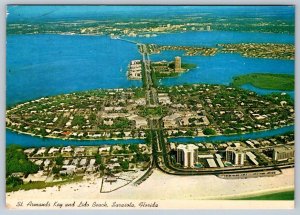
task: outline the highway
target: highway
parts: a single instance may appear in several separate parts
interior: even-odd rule
[[[257,172],[273,170],[279,170],[283,168],[289,168],[294,167],[294,164],[275,165],[263,166],[230,167],[222,168],[184,168],[174,167],[171,162],[168,153],[167,145],[163,130],[163,123],[161,118],[155,118],[152,116],[148,116],[149,130],[149,134],[150,140],[152,147],[152,154],[151,165],[148,172],[138,181],[142,181],[149,177],[152,172],[150,169],[157,168],[164,172],[168,174],[179,175],[216,175],[223,174],[242,173]],[[159,105],[157,91],[156,86],[153,79],[153,72],[151,66],[151,61],[145,44],[137,43],[140,47],[141,45],[140,51],[142,55],[142,59],[144,68],[144,74],[142,79],[143,83],[146,93],[146,103],[148,107],[154,107]]]

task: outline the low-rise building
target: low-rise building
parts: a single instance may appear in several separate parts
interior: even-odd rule
[[[257,160],[256,161],[256,156],[251,152],[246,152],[246,155],[249,160],[255,165],[258,166],[259,164]]]
[[[273,153],[273,160],[276,161],[282,161],[287,160],[291,158],[295,158],[294,157],[295,152],[294,147],[282,147],[278,148],[274,148]]]
[[[76,147],[74,150],[74,155],[77,156],[83,156],[85,152],[85,148],[83,147]]]
[[[217,166],[217,165],[214,159],[210,158],[206,160],[208,161],[207,162],[210,168],[216,168]]]

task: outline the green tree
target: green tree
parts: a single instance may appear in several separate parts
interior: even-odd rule
[[[22,179],[18,177],[11,176],[9,177],[8,177],[6,181],[6,185],[11,187],[15,187],[19,185],[23,184],[23,180]]]
[[[55,162],[56,160],[56,165],[61,165],[59,166],[63,165],[64,158],[60,155],[61,156],[56,157]]]
[[[28,159],[24,153],[22,148],[20,146],[16,145],[9,145],[6,150],[6,175],[8,176],[16,172],[21,172],[27,175],[28,174],[36,173],[39,169],[39,167]]]
[[[105,165],[104,164],[100,164],[100,167],[99,167],[101,171],[105,170]]]
[[[206,128],[203,130],[203,134],[208,135],[215,135],[216,133],[216,131],[214,129],[210,128]]]
[[[95,159],[97,161],[95,161],[97,165],[101,165],[102,163],[102,156],[100,154],[96,154]]]
[[[122,168],[123,169],[127,170],[129,167],[129,162],[127,161],[122,161],[120,164],[120,165]]]
[[[60,172],[61,168],[56,166],[52,168],[52,173],[54,174],[58,174]]]

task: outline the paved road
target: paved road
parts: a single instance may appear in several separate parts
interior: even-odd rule
[[[250,166],[237,168],[237,167],[216,168],[188,169],[181,168],[173,166],[169,156],[166,142],[166,138],[164,136],[162,119],[155,118],[151,116],[148,117],[149,127],[149,133],[150,139],[152,146],[152,161],[150,169],[155,168],[155,167],[166,173],[170,174],[179,175],[207,175],[211,174],[215,175],[229,173],[242,173],[262,171],[271,170],[277,170],[281,168],[289,168],[294,166],[294,164],[277,165],[265,166]],[[140,50],[142,55],[144,68],[144,75],[142,80],[146,91],[146,96],[147,106],[150,107],[156,106],[159,104],[156,86],[153,79],[153,72],[151,66],[151,61],[145,44],[137,44],[141,46]],[[142,180],[146,179],[152,171],[148,171],[141,179]]]

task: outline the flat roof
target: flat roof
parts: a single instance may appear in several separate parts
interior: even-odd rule
[[[207,160],[209,167],[217,167],[217,164],[216,164],[214,159],[207,159]]]

